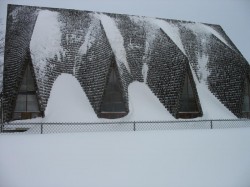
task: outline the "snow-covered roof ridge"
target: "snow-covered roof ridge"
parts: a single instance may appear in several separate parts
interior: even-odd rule
[[[188,29],[193,31],[194,34],[200,36],[200,35],[204,35],[208,36],[213,35],[226,45],[233,50],[235,49],[226,41],[226,40],[223,36],[214,29],[211,27],[205,24],[201,23],[182,23],[184,24],[180,24],[182,25]]]
[[[210,74],[210,72],[207,66],[209,60],[209,56],[207,54],[203,53],[199,53],[197,56],[198,65],[199,71],[196,73],[198,73],[197,76],[198,76],[201,83],[207,84],[207,79]]]
[[[95,16],[100,20],[105,32],[111,47],[114,53],[117,63],[119,67],[123,64],[126,68],[129,73],[131,72],[130,69],[129,65],[127,61],[126,55],[126,51],[124,47],[124,41],[122,36],[115,22],[112,18],[107,15],[100,13],[96,13]]]
[[[207,79],[210,74],[210,72],[208,68],[209,58],[209,51],[208,47],[212,41],[212,36],[214,36],[230,48],[232,49],[231,47],[221,35],[216,31],[208,26],[207,26],[202,23],[179,23],[180,27],[183,27],[188,30],[192,32],[196,37],[197,50],[195,54],[192,54],[195,56],[197,63],[196,75],[200,82],[204,84],[207,84]],[[188,54],[188,58],[193,58],[189,56]],[[192,61],[192,67],[194,64],[193,63]]]
[[[4,59],[4,51],[5,41],[4,39],[5,35],[4,35],[5,33],[6,25],[3,20],[4,19],[0,18],[0,41],[1,41],[0,45],[3,45],[0,48],[0,92],[2,92],[2,90],[3,84],[2,86],[3,80],[3,75]]]
[[[99,32],[97,32],[101,29],[100,24],[100,20],[96,19],[96,18],[94,15],[94,13],[88,13],[89,17],[90,15],[91,20],[89,24],[89,27],[87,28],[87,32],[84,37],[84,40],[82,44],[76,53],[76,56],[74,62],[73,73],[75,76],[78,72],[79,74],[79,64],[84,64],[82,63],[87,62],[82,60],[81,59],[83,55],[87,55],[88,50],[89,50],[96,41],[98,37]]]
[[[92,45],[96,39],[96,34],[97,34],[96,30],[100,22],[101,21],[97,20],[93,13],[90,13],[91,19],[92,17],[91,22],[86,35],[84,39],[84,42],[79,49],[78,53],[79,52],[82,55],[86,54],[88,49],[91,48]]]
[[[199,80],[195,73],[189,63],[189,65],[195,84],[202,109],[203,113],[203,115],[201,118],[205,120],[211,119],[215,120],[220,119],[222,115],[225,119],[237,119],[237,117],[216,98],[209,89],[206,83],[206,79],[209,75],[210,73],[206,66],[208,61],[208,57],[204,53],[203,56],[200,56],[199,64],[200,66],[200,71],[203,74],[199,74]]]
[[[152,19],[154,18],[149,18],[141,16],[129,16],[130,20],[135,23],[141,27],[143,27],[145,36],[145,44],[144,55],[143,59],[146,64],[151,52],[152,51],[150,51],[153,46],[154,40],[155,42],[156,37],[159,33],[159,28],[155,27],[155,24],[152,23]]]
[[[45,68],[48,62],[48,59],[54,59],[55,56],[60,57],[60,55],[65,53],[64,52],[62,45],[61,47],[61,42],[62,34],[60,29],[61,25],[61,24],[58,20],[59,13],[54,11],[46,10],[40,10],[38,14],[37,20],[34,29],[30,43],[30,48],[32,61],[34,65],[34,66],[38,67],[39,73],[38,77],[43,77],[45,74]]]
[[[193,33],[196,37],[198,43],[197,44],[198,48],[197,49],[196,58],[198,65],[197,63],[197,68],[196,73],[200,82],[206,84],[207,84],[207,79],[210,74],[210,70],[208,69],[209,57],[210,52],[209,51],[209,46],[213,39],[213,37],[215,37],[224,44],[230,49],[234,51],[235,51],[235,48],[223,37],[224,36],[207,24],[203,23],[199,23],[191,22],[189,23],[179,23],[180,27],[185,27],[183,28],[187,29]],[[189,55],[188,58],[190,58]]]
[[[156,37],[157,34],[159,34],[159,30],[162,29],[162,31],[166,33],[177,46],[182,52],[185,56],[186,55],[185,50],[182,43],[178,26],[170,22],[168,22],[165,20],[160,19],[156,18],[145,17],[135,16],[130,16],[131,20],[138,24],[139,24],[144,27],[146,36],[146,43],[145,54],[147,54],[149,50],[149,47],[153,42]]]
[[[164,20],[159,19],[155,19],[155,24],[159,26],[171,39],[178,47],[182,52],[185,56],[186,54],[186,53],[182,43],[179,30],[178,26],[177,26],[172,23],[168,22]]]

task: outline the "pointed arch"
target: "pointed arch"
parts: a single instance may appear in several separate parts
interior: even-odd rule
[[[188,73],[186,73],[183,86],[182,93],[180,97],[179,108],[178,114],[178,118],[194,118],[202,115],[201,113],[201,109],[198,100],[198,96],[195,89],[194,85],[191,82]]]
[[[249,78],[246,77],[244,81],[244,89],[243,96],[242,111],[242,117],[246,118],[250,118],[250,83]]]
[[[38,101],[37,94],[37,88],[34,80],[32,76],[31,69],[32,68],[30,64],[28,63],[27,63],[22,79],[17,96],[15,104],[14,111],[12,116],[13,120],[29,119],[37,117],[43,116]]]
[[[122,86],[117,67],[117,66],[114,59],[110,67],[108,77],[107,75],[107,80],[102,99],[102,101],[100,109],[99,117],[104,118],[114,119],[115,118],[120,118],[126,116],[128,113],[125,102],[123,90]]]

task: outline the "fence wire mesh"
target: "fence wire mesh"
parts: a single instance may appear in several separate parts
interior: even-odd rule
[[[90,122],[92,123],[30,123],[16,122],[6,123],[0,124],[0,134],[39,134],[62,133],[90,132],[101,132],[124,131],[142,131],[165,130],[173,130],[196,129],[213,129],[236,128],[243,128],[250,127],[250,119],[240,119],[238,120],[210,120],[176,121],[145,121],[123,122],[107,122],[99,123],[101,122],[96,123]]]

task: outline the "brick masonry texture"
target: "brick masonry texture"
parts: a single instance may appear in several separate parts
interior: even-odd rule
[[[247,76],[249,76],[249,66],[245,60],[239,55],[233,51],[223,43],[216,38],[214,38],[215,43],[216,47],[210,46],[209,50],[211,55],[209,60],[208,67],[211,73],[208,79],[208,84],[209,88],[214,95],[228,108],[233,112],[236,116],[241,117],[242,113],[243,96],[244,86],[244,81]]]
[[[126,51],[127,57],[131,71],[131,75],[133,79],[141,82],[143,81],[142,74],[142,70],[143,60],[145,45],[145,36],[144,32],[143,27],[141,27],[132,22],[130,18],[126,15],[108,14],[109,16],[114,18],[121,33],[123,37],[124,41],[124,46]]]
[[[176,118],[179,111],[180,105],[179,101],[182,94],[185,76],[187,73],[191,78],[191,82],[197,101],[200,106],[199,101],[192,77],[192,75],[189,70],[188,60],[185,55],[184,55],[167,35],[161,31],[154,43],[154,47],[150,57],[148,77],[148,84],[151,89],[154,93],[169,111]],[[202,114],[201,107],[199,106],[200,112]]]
[[[4,70],[3,87],[4,87],[3,94],[3,109],[4,113],[3,115],[4,121],[11,119],[13,110],[14,110],[15,104],[16,99],[20,84],[25,70],[25,66],[30,59],[29,47],[30,41],[37,16],[37,8],[21,6],[16,7],[8,6],[8,11],[9,13],[7,19],[8,19],[6,33],[5,58],[4,66]]]
[[[206,83],[209,89],[228,109],[238,117],[242,117],[242,110],[244,87],[244,82],[245,78],[249,76],[249,65],[242,55],[225,33],[221,27],[217,25],[207,24],[221,34],[227,42],[231,47],[231,48],[217,38],[213,35],[211,35],[210,42],[206,46],[206,51],[201,51],[203,50],[200,38],[198,38],[191,31],[181,27],[182,39],[186,53],[190,63],[196,74],[199,68],[197,58],[199,54],[203,52],[209,57],[207,65],[208,70],[210,73]]]

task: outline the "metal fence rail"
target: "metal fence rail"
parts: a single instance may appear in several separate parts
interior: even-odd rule
[[[185,121],[181,120],[171,121],[151,121],[117,122],[102,122],[92,123],[94,122],[88,123],[30,123],[18,122],[6,123],[0,124],[0,134],[15,134],[19,133],[24,134],[39,134],[62,133],[87,132],[101,132],[124,131],[137,131],[160,130],[170,130],[193,129],[213,129],[236,128],[241,128],[250,127],[250,119],[238,119],[236,120],[189,120]]]

